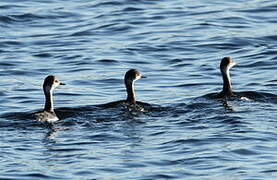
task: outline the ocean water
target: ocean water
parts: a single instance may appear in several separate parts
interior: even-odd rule
[[[134,179],[138,180],[155,179],[277,179],[277,78],[276,74],[277,64],[277,2],[272,0],[229,1],[135,0],[70,0],[66,1],[44,0],[1,0],[0,5],[0,140],[0,179]],[[150,104],[152,108],[145,112],[131,113],[123,108],[105,108],[98,105],[127,98],[123,81],[124,73],[130,68],[135,68],[148,78],[136,81],[135,86],[138,100]],[[64,117],[53,125],[38,122],[30,116],[43,108],[44,100],[42,85],[44,78],[52,73],[67,85],[56,89],[54,97],[56,110]],[[222,80],[219,68],[220,59],[230,55],[238,64],[230,70],[234,91],[243,94],[251,100],[233,99],[223,100],[208,98],[210,93],[220,92],[222,88]]]

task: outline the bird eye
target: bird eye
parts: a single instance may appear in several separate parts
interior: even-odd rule
[[[53,81],[56,83],[58,83],[58,80]]]

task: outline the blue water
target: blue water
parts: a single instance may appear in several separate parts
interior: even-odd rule
[[[0,0],[0,98],[0,179],[199,179],[277,179],[277,127],[276,123],[277,111],[277,75],[277,46],[277,2],[272,0],[229,1],[135,0],[81,0],[54,1],[50,0]],[[123,108],[104,108],[98,105],[127,98],[123,81],[124,73],[131,68],[135,68],[149,78],[138,80],[135,85],[138,100],[151,104],[154,108],[144,113],[130,113]],[[44,103],[44,96],[41,89],[44,78],[52,73],[68,85],[55,89],[55,108],[65,116],[52,126],[34,121],[29,114],[42,110]],[[219,66],[220,60],[225,56],[230,56],[238,63],[231,71],[233,87],[236,92],[250,96],[251,101],[235,99],[226,101],[209,98],[209,94],[221,91],[222,81]]]

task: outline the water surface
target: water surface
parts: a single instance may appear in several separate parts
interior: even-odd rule
[[[109,0],[69,0],[65,2],[45,0],[30,1],[2,0],[0,4],[0,77],[0,111],[0,178],[5,179],[168,179],[277,179],[277,160],[276,130],[277,102],[276,77],[277,3],[271,0],[231,1],[199,1],[163,0],[159,1],[143,0],[132,1],[124,0],[113,1]],[[135,85],[138,100],[151,104],[155,108],[145,113],[130,113],[123,108],[104,108],[97,105],[127,98],[123,81],[124,73],[131,68],[136,68],[149,78],[138,80]],[[44,97],[41,89],[43,80],[48,74],[53,74],[68,85],[58,88],[55,92],[55,107],[66,117],[54,125],[40,124],[29,115],[42,109],[44,104]],[[251,101],[237,99],[225,101],[207,98],[207,94],[219,92],[223,86],[218,66],[223,56],[231,56],[238,64],[230,71],[235,92],[244,93],[250,90]]]

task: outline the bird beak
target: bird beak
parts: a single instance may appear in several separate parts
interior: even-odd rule
[[[141,76],[141,78],[147,78],[147,76]]]
[[[67,85],[65,83],[61,83],[61,81],[59,85]]]

